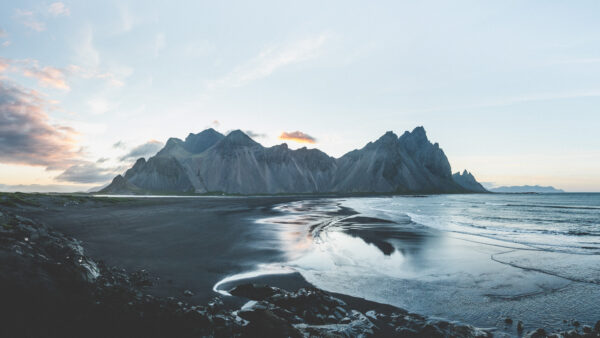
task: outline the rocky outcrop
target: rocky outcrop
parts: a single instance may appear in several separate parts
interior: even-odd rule
[[[263,336],[314,337],[451,337],[491,337],[490,333],[471,326],[436,320],[429,320],[422,316],[400,309],[375,303],[367,303],[366,308],[375,307],[369,310],[357,309],[331,294],[315,288],[305,288],[292,292],[266,286],[246,284],[235,287],[229,292],[233,295],[253,300],[237,311],[237,315],[249,321],[244,332],[251,336]]]
[[[457,172],[452,175],[453,180],[458,184],[467,190],[474,192],[488,192],[480,183],[476,181],[475,177],[469,172],[465,170],[461,173]]]
[[[453,178],[447,157],[437,143],[431,144],[423,127],[417,127],[411,132],[406,132],[400,137],[390,131],[376,141],[368,144],[361,149],[352,151],[338,159],[331,157],[317,149],[304,148],[292,150],[285,144],[265,148],[238,129],[225,136],[212,129],[208,129],[198,134],[191,134],[184,140],[170,138],[164,148],[147,161],[140,159],[125,174],[123,178],[118,178],[100,193],[123,193],[128,191],[132,193],[188,193],[269,194],[292,193],[458,193],[479,191],[475,183],[475,190],[457,183]]]

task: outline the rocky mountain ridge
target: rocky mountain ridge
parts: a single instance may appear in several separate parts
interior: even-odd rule
[[[163,149],[147,160],[141,158],[123,175],[118,175],[101,193],[121,194],[126,193],[221,193],[232,194],[339,193],[450,193],[486,192],[472,176],[468,178],[469,184],[462,178],[453,176],[447,157],[437,143],[430,142],[423,127],[417,127],[411,132],[406,131],[399,137],[391,131],[360,149],[354,150],[336,159],[317,149],[290,149],[286,143],[270,147],[262,146],[240,130],[231,131],[226,137],[211,128],[196,134],[189,134],[185,140],[170,138]]]

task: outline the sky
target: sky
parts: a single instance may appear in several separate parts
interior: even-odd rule
[[[431,141],[440,143],[454,171],[470,170],[480,182],[492,185],[550,185],[569,191],[600,191],[600,2],[596,1],[301,1],[180,1],[164,2],[110,1],[4,1],[0,3],[0,190],[80,191],[105,184],[132,165],[136,158],[152,156],[170,137],[182,138],[210,127],[223,133],[241,128],[266,147],[285,142],[292,148],[317,147],[335,158],[375,140],[389,130],[400,133],[423,125]]]

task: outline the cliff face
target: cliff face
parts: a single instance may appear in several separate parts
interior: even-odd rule
[[[173,192],[192,192],[201,193],[218,192],[238,194],[317,193],[335,192],[348,193],[386,192],[393,193],[456,193],[476,191],[462,185],[453,178],[448,160],[437,143],[433,144],[429,141],[423,128],[419,127],[410,132],[405,132],[400,138],[391,131],[359,150],[354,150],[337,159],[331,157],[317,149],[304,148],[292,150],[283,144],[267,148],[256,142],[238,129],[225,136],[210,128],[198,134],[190,134],[185,141],[173,138],[169,140],[163,149],[147,161],[140,159],[122,176],[118,176],[102,193],[146,192],[150,193]]]
[[[396,192],[400,193],[419,192],[445,193],[460,192],[465,191],[452,180],[450,166],[448,160],[438,144],[431,144],[427,138],[425,131],[421,126],[410,132],[405,132],[401,137],[397,137],[393,132],[388,132],[376,141],[368,144],[362,149],[353,151],[341,157],[338,161],[338,170],[335,175],[332,191],[341,192]]]

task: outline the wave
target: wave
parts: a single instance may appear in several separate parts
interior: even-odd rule
[[[449,220],[445,217],[410,213],[405,213],[415,224],[426,227],[442,231],[480,237],[499,241],[527,246],[535,250],[565,252],[577,254],[594,255],[600,254],[600,243],[596,240],[599,235],[585,231],[571,230],[567,231],[563,231],[539,229],[528,229],[506,228],[483,226],[470,223],[457,222]],[[585,241],[586,237],[593,241]]]

